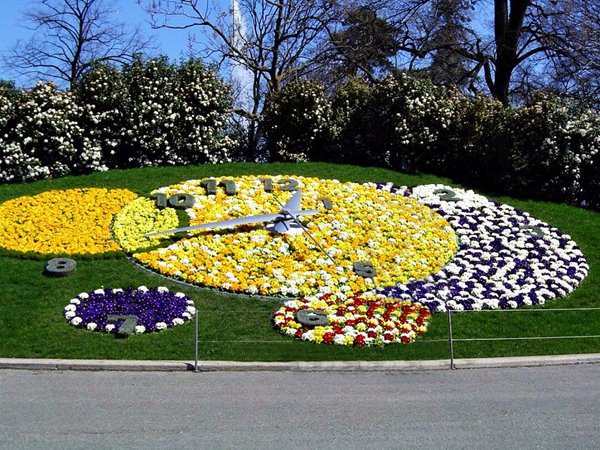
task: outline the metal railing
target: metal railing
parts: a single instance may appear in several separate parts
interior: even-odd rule
[[[462,338],[458,338],[454,337],[456,326],[453,322],[453,316],[476,313],[485,314],[496,313],[494,314],[517,313],[541,313],[556,312],[560,313],[571,312],[600,311],[600,308],[557,308],[539,309],[535,309],[511,309],[479,310],[447,311],[448,334],[447,339],[431,339],[416,341],[418,343],[439,343],[447,341],[450,364],[449,369],[455,369],[455,343],[464,342],[509,341],[546,340],[569,339],[596,339],[600,338],[600,334],[586,335],[531,336],[476,337]],[[199,322],[198,317],[202,312],[199,308],[194,317],[194,358],[193,371],[199,372],[199,351],[201,343],[210,344],[228,343],[241,344],[292,344],[296,342],[293,338],[288,341],[274,340],[200,340]],[[226,313],[224,310],[217,313]],[[218,311],[210,311],[214,314]],[[258,313],[260,311],[251,311]]]
[[[548,336],[529,336],[525,337],[519,336],[489,337],[461,338],[454,338],[452,318],[453,315],[469,313],[525,313],[568,312],[591,311],[600,311],[600,308],[549,308],[545,309],[510,309],[482,310],[478,311],[472,310],[454,311],[448,310],[446,314],[448,319],[448,342],[450,358],[450,369],[455,369],[455,364],[454,343],[458,342],[510,341],[542,340],[571,339],[595,339],[600,338],[600,335],[570,335]]]

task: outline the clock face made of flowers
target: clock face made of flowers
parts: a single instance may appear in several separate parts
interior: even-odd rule
[[[374,184],[365,185],[304,177],[246,177],[195,180],[157,189],[149,198],[138,199],[125,206],[115,217],[113,229],[116,240],[139,263],[162,274],[197,285],[222,289],[239,293],[282,296],[299,296],[330,292],[359,292],[393,286],[414,279],[421,279],[442,269],[457,251],[457,237],[450,225],[439,213],[413,199],[377,188]],[[189,226],[183,226],[174,243],[172,233],[164,232],[180,227],[176,208],[183,208],[189,218]]]
[[[391,297],[420,302],[433,312],[456,309],[514,308],[543,302],[570,293],[587,275],[588,266],[584,256],[571,238],[550,225],[506,205],[496,203],[472,192],[440,185],[419,186],[411,189],[387,185],[343,183],[333,180],[297,177],[254,176],[191,180],[155,190],[150,198],[139,197],[127,190],[83,189],[44,192],[35,196],[18,198],[0,204],[0,246],[13,251],[68,255],[91,254],[113,251],[121,246],[138,262],[166,276],[202,286],[219,288],[233,292],[294,297],[365,291],[375,289]],[[296,216],[306,231],[282,234],[269,229],[273,222],[251,223],[225,228],[200,229],[174,235],[146,235],[151,232],[279,212],[301,190],[301,210],[312,212]],[[179,221],[183,210],[189,220]]]
[[[420,302],[435,312],[450,309],[512,308],[543,303],[547,300],[568,294],[586,277],[588,269],[585,257],[571,238],[554,227],[509,206],[493,202],[472,192],[440,185],[419,186],[412,189],[369,183],[363,185],[315,178],[293,177],[248,176],[203,180],[191,180],[155,190],[150,199],[136,199],[117,214],[113,226],[116,240],[141,264],[165,275],[194,284],[241,293],[295,297],[327,293],[361,292],[376,289],[392,297]],[[194,230],[174,242],[155,232],[180,227],[175,208],[185,208],[191,227],[234,219],[280,212],[299,189],[302,193],[301,208],[318,213],[297,217],[306,231],[298,233],[276,234],[262,223]]]

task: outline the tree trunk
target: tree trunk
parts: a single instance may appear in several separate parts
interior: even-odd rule
[[[518,53],[518,43],[527,8],[531,4],[531,0],[495,0],[494,4],[495,12],[495,43],[496,47],[495,76],[493,86],[491,86],[492,95],[505,104],[509,104],[509,88],[512,74],[518,62],[517,51]]]

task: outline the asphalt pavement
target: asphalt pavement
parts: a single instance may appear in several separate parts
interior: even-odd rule
[[[528,367],[480,368],[465,370],[351,370],[330,368],[326,370],[219,370],[194,373],[186,369],[172,371],[52,370],[0,369],[0,449],[235,449],[503,449],[597,449],[600,443],[600,365],[591,362]]]

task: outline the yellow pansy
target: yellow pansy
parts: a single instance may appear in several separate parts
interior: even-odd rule
[[[21,252],[33,252],[41,254],[62,254],[66,255],[97,254],[120,250],[120,246],[112,239],[110,226],[114,214],[138,195],[130,191],[122,189],[86,188],[84,189],[54,190],[41,193],[34,196],[21,197],[6,201],[0,205],[0,246],[10,250]]]

